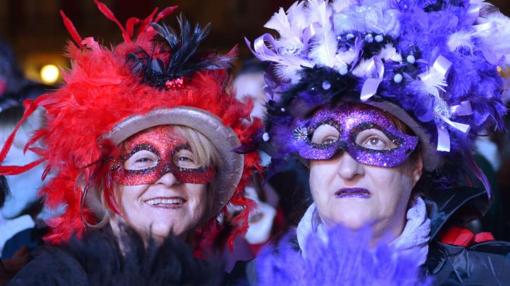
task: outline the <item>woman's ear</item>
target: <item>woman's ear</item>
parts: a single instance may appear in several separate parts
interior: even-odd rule
[[[414,160],[413,160],[411,168],[411,175],[413,182],[413,187],[414,187],[421,177],[423,173],[423,160],[421,154],[419,157]]]

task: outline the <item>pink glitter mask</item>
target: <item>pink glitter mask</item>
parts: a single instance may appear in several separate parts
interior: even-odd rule
[[[398,166],[405,162],[409,156],[416,148],[418,141],[418,137],[405,134],[401,131],[385,116],[383,112],[371,107],[357,104],[348,104],[332,109],[323,109],[314,114],[311,118],[298,121],[293,131],[293,137],[299,154],[302,158],[310,160],[329,160],[341,151],[346,151],[358,162],[366,165],[390,168]]]
[[[123,143],[123,152],[113,165],[113,177],[116,182],[122,185],[148,185],[156,183],[162,176],[168,173],[172,173],[179,183],[204,184],[211,183],[215,176],[215,171],[213,167],[209,167],[201,166],[196,163],[196,159],[185,139],[174,132],[171,126],[158,126],[143,131],[130,138]]]

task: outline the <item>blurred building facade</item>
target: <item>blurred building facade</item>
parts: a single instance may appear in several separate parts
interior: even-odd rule
[[[53,64],[64,67],[68,64],[62,55],[69,37],[63,26],[59,14],[59,10],[63,10],[74,22],[82,36],[92,35],[97,39],[105,42],[120,41],[120,34],[115,24],[104,18],[96,8],[93,0],[0,0],[0,37],[10,43],[14,48],[26,73],[30,78],[37,79],[40,70],[44,64]],[[219,50],[227,50],[239,44],[241,56],[248,57],[249,53],[244,44],[244,37],[252,38],[263,32],[263,25],[278,7],[287,7],[293,2],[288,0],[216,0],[212,1],[198,0],[179,0],[175,1],[151,0],[103,0],[108,5],[122,22],[131,16],[145,17],[156,7],[163,7],[171,5],[178,5],[182,13],[193,21],[203,24],[213,23],[212,32],[207,44]]]
[[[92,35],[102,42],[120,41],[120,34],[115,24],[104,18],[96,8],[93,0],[0,0],[0,37],[10,43],[14,48],[25,71],[30,78],[36,80],[40,77],[39,71],[46,63],[64,67],[68,64],[63,56],[65,45],[69,37],[62,24],[59,14],[59,10],[63,10],[72,19],[82,36]],[[155,6],[164,7],[170,5],[180,5],[180,11],[193,21],[203,24],[212,23],[213,27],[210,38],[206,44],[213,48],[225,51],[238,44],[241,58],[248,58],[250,54],[243,41],[244,37],[251,39],[264,32],[263,25],[279,7],[289,8],[293,1],[289,0],[184,0],[103,0],[114,12],[122,22],[132,16],[143,17],[149,14]],[[510,0],[490,0],[506,14],[510,14]]]

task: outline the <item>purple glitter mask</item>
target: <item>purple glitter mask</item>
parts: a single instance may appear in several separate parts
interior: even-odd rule
[[[293,136],[299,154],[302,158],[310,160],[329,160],[340,151],[346,151],[359,163],[372,166],[390,168],[398,166],[405,162],[409,156],[416,148],[418,141],[418,137],[408,135],[397,129],[395,125],[382,111],[365,105],[355,104],[348,104],[332,109],[324,109],[317,112],[310,118],[298,121],[293,131]]]

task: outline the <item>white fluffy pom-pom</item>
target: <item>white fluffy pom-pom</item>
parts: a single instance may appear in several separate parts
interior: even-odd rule
[[[332,24],[330,21],[332,10],[327,1],[321,0],[311,0],[308,2],[309,16],[312,24],[318,24],[320,32],[317,34],[321,37],[317,37],[312,45],[313,47],[310,53],[310,58],[317,64],[330,67],[334,67],[336,53],[338,49],[337,40],[332,28]]]
[[[466,48],[470,50],[471,52],[473,49],[474,45],[471,39],[472,39],[472,33],[470,32],[460,31],[462,32],[458,32],[451,35],[450,36],[447,43],[449,50],[453,52],[459,49],[460,48]]]
[[[444,92],[447,85],[446,79],[444,74],[442,74],[433,69],[430,69],[429,71],[425,73],[420,75],[419,77],[423,85],[423,87],[424,91],[438,98],[440,97],[440,91]]]
[[[402,62],[402,57],[397,51],[395,47],[391,44],[387,44],[381,51],[379,55],[381,59],[383,59],[387,61],[390,60],[396,62]]]

